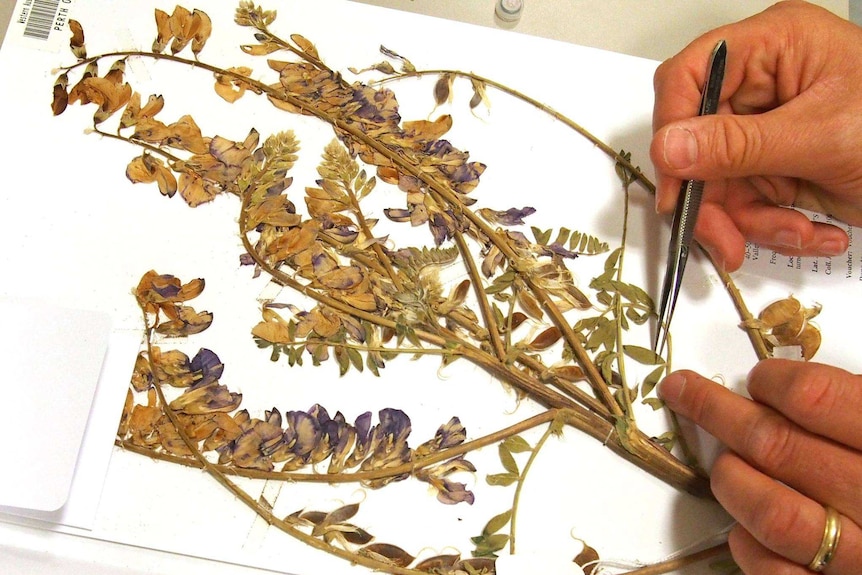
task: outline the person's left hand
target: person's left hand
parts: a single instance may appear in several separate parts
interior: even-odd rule
[[[802,575],[811,573],[807,568],[823,539],[827,504],[839,511],[842,530],[836,553],[824,571],[829,575],[859,575],[862,571],[862,400],[862,377],[837,368],[819,364],[772,359],[759,362],[749,374],[748,387],[753,402],[691,371],[674,372],[659,385],[659,394],[671,409],[694,422],[728,446],[711,468],[711,487],[716,498],[738,522],[729,536],[730,549],[737,563],[747,575]]]

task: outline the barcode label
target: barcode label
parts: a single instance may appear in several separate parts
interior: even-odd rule
[[[34,0],[30,10],[24,32],[25,37],[32,38],[44,41],[48,39],[55,19],[58,11],[60,0]]]

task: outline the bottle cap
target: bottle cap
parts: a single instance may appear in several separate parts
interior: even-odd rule
[[[520,18],[523,7],[523,0],[498,0],[495,9],[495,15],[505,22],[515,22]]]

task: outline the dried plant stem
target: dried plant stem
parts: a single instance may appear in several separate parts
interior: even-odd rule
[[[623,347],[623,328],[621,318],[623,314],[621,297],[618,292],[614,294],[612,304],[614,308],[615,323],[617,328],[616,345],[616,359],[622,386],[621,393],[622,401],[627,419],[627,426],[634,425],[634,416],[631,398],[627,381],[625,366],[626,362]],[[629,216],[629,187],[628,180],[623,184],[624,200],[624,208],[623,227],[620,245],[620,253],[617,266],[617,280],[622,282],[622,273],[625,258]]]
[[[403,286],[399,276],[394,269],[390,260],[383,250],[381,244],[374,242],[371,247],[379,261],[385,269],[385,274],[393,283],[399,291],[403,291]],[[354,214],[361,229],[363,234],[368,238],[374,237],[362,210],[361,210],[359,202],[351,185],[344,185],[350,199]]]
[[[454,238],[466,267],[478,302],[480,311],[486,326],[487,338],[498,360],[502,362],[507,362],[507,352],[500,337],[500,332],[495,315],[489,304],[487,294],[483,287],[481,275],[464,237],[460,231],[456,230]]]
[[[509,526],[509,550],[510,554],[515,554],[516,550],[516,526],[521,493],[528,473],[542,448],[548,439],[552,435],[559,430],[553,421],[548,427],[542,436],[533,448],[527,461],[519,477],[513,498],[512,511]]]
[[[707,254],[723,283],[727,292],[730,296],[742,322],[742,326],[748,336],[753,347],[758,360],[766,359],[771,356],[767,348],[761,331],[755,327],[751,327],[754,317],[749,310],[746,305],[739,290],[728,273],[720,266],[715,263],[706,251],[702,249],[703,253]]]
[[[729,552],[729,547],[727,543],[724,543],[681,557],[648,566],[624,573],[626,575],[663,575],[691,565]]]

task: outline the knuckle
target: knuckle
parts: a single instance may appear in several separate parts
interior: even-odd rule
[[[820,421],[828,418],[835,410],[840,401],[840,392],[836,380],[823,372],[816,372],[807,374],[791,385],[791,395],[789,403],[797,410],[799,418],[806,421]]]
[[[764,546],[773,550],[786,548],[788,544],[788,537],[800,533],[805,533],[810,526],[806,519],[801,507],[797,505],[784,505],[774,497],[767,496],[758,499],[752,506],[750,520],[750,531]]]
[[[735,173],[745,167],[755,164],[763,152],[763,135],[757,124],[749,119],[730,115],[717,116],[719,121],[715,123],[715,128],[711,135],[711,141],[707,142],[707,148],[713,156],[713,160],[718,167]]]
[[[787,420],[777,415],[769,414],[760,417],[752,426],[745,442],[746,454],[753,464],[768,473],[784,468],[792,463],[794,456],[798,449],[797,442],[797,434],[794,426]]]
[[[664,61],[657,67],[653,77],[653,86],[655,91],[659,91],[666,79],[668,75],[668,71],[669,67],[668,61]]]
[[[686,416],[699,424],[703,423],[708,414],[715,412],[716,408],[716,397],[712,386],[694,385],[690,383],[686,385],[686,393],[681,395]],[[687,378],[691,381],[695,376],[690,374]]]

